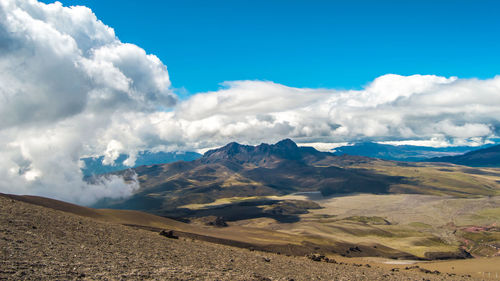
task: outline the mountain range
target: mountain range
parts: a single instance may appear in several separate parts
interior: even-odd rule
[[[120,154],[113,165],[109,165],[103,164],[104,156],[94,157],[89,157],[81,158],[85,165],[81,170],[85,178],[94,175],[99,175],[127,169],[145,165],[160,164],[169,163],[179,161],[191,161],[199,158],[203,155],[195,152],[159,152],[143,151],[138,153],[134,166],[130,167],[124,164],[124,161],[130,156],[126,154]]]
[[[468,152],[462,155],[450,156],[432,158],[425,161],[434,162],[444,162],[467,166],[478,167],[500,167],[500,145],[497,145],[489,147]]]
[[[397,162],[344,154],[339,156],[328,152],[321,152],[311,147],[299,147],[289,138],[273,144],[261,144],[257,146],[244,145],[233,142],[223,147],[207,151],[202,157],[192,161],[180,161],[172,163],[147,165],[117,172],[130,181],[136,174],[140,187],[131,197],[119,200],[103,199],[93,207],[123,209],[134,209],[176,218],[194,216],[205,216],[217,214],[214,210],[193,210],[192,206],[203,206],[226,200],[228,204],[246,197],[256,202],[240,202],[237,209],[223,210],[219,213],[225,217],[232,216],[238,220],[248,216],[270,216],[277,213],[288,215],[304,211],[309,208],[314,208],[314,204],[291,202],[284,203],[269,198],[273,196],[282,196],[299,192],[316,193],[325,196],[359,193],[384,194],[391,193],[409,193],[450,195],[462,197],[494,194],[490,187],[497,184],[486,181],[473,179],[478,172],[457,167],[452,169],[441,164]],[[272,206],[268,213],[262,213],[256,206]],[[294,218],[289,216],[274,216],[275,219],[289,220]],[[454,173],[461,173],[460,178]]]
[[[475,150],[489,147],[492,145],[487,145],[479,147],[464,146],[448,147],[431,147],[407,145],[397,145],[383,144],[371,142],[362,142],[351,145],[343,146],[334,149],[334,155],[342,155],[346,154],[363,156],[377,158],[386,160],[407,161],[425,161],[431,158],[460,155]]]

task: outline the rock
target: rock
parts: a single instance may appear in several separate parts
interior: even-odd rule
[[[223,217],[217,217],[213,223],[212,225],[216,226],[217,227],[227,227],[228,225],[226,221]]]
[[[323,255],[310,254],[306,256],[308,258],[312,260],[317,262],[321,262],[322,261],[324,257]]]
[[[357,246],[353,247],[351,247],[350,246],[349,251],[354,252],[362,252],[362,250]]]
[[[320,262],[324,262],[338,264],[336,260],[328,258],[323,255],[317,254],[309,254],[305,256],[313,261]]]
[[[173,230],[162,230],[160,233],[160,235],[164,236],[171,239],[178,239],[179,237],[175,235],[174,234]]]

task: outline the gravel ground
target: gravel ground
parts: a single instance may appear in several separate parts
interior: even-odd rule
[[[424,273],[419,270],[405,270],[394,272],[385,269],[363,265],[337,264],[313,261],[305,257],[292,257],[224,246],[195,240],[165,238],[157,233],[99,221],[9,199],[0,196],[0,280],[188,280],[472,280],[471,278],[458,276],[449,276],[443,273],[437,274]]]

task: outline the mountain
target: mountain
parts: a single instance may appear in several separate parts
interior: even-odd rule
[[[468,146],[448,147],[437,148],[431,147],[407,145],[396,145],[382,144],[370,142],[363,142],[361,143],[357,143],[353,145],[335,148],[334,155],[343,155],[345,154],[363,156],[377,158],[386,160],[407,161],[423,161],[434,157],[451,156],[459,155],[478,148]]]
[[[169,163],[179,161],[191,161],[199,158],[203,155],[195,152],[157,152],[143,151],[138,154],[134,167],[157,164]],[[122,163],[130,156],[124,154],[120,154],[116,161],[116,165],[106,165],[102,163],[104,156],[82,158],[81,160],[86,164],[82,171],[85,177],[88,177],[94,175],[98,175],[122,170],[130,168]]]
[[[500,181],[495,180],[499,174],[478,169],[468,170],[439,163],[407,162],[397,162],[359,156],[344,155],[338,156],[331,153],[318,151],[311,147],[299,147],[291,140],[287,139],[274,144],[262,144],[254,146],[230,143],[223,147],[208,151],[200,159],[163,164],[146,165],[113,173],[123,175],[126,180],[131,180],[136,174],[140,187],[131,197],[119,200],[104,199],[93,206],[97,208],[133,209],[178,219],[188,219],[215,216],[223,217],[229,222],[262,217],[271,218],[281,222],[293,222],[299,220],[299,214],[307,213],[309,209],[315,209],[319,206],[311,201],[296,200],[288,195],[299,193],[317,197],[338,196],[355,193],[386,194],[421,194],[454,196],[464,198],[499,194]],[[481,173],[489,173],[493,178],[481,177]]]
[[[208,151],[200,158],[194,161],[142,166],[133,169],[138,176],[140,188],[132,197],[121,201],[101,201],[95,207],[135,209],[158,213],[169,212],[181,208],[185,205],[210,203],[222,198],[282,195],[298,192],[318,191],[325,195],[359,192],[378,193],[387,193],[391,184],[401,182],[401,177],[388,176],[365,170],[341,167],[346,164],[369,162],[370,158],[353,156],[336,156],[330,153],[318,151],[311,147],[299,147],[291,140],[287,139],[274,144],[263,144],[256,146],[242,145],[234,142],[220,148]],[[121,173],[126,175],[131,171]]]
[[[445,162],[462,165],[468,166],[479,167],[500,167],[500,145],[496,145],[491,147],[476,150],[468,152],[462,155],[442,157],[438,157],[427,160],[427,161],[432,162]]]

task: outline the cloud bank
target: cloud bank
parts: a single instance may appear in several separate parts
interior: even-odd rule
[[[136,152],[143,150],[200,150],[225,144],[231,141],[253,144],[276,141],[288,137],[300,143],[309,143],[325,149],[329,144],[368,140],[386,142],[426,143],[441,146],[480,144],[498,136],[500,129],[500,76],[487,80],[450,78],[428,75],[401,76],[390,74],[379,77],[360,90],[307,89],[290,87],[266,81],[226,81],[218,91],[197,94],[180,103],[172,91],[166,66],[155,56],[148,54],[138,46],[121,42],[112,29],[104,24],[86,7],[64,7],[59,3],[47,5],[33,0],[5,0],[0,2],[0,121],[0,192],[42,195],[88,205],[103,197],[126,197],[138,187],[134,182],[125,183],[119,176],[91,185],[82,180],[80,157],[103,154],[105,164],[113,163],[120,153],[131,154],[126,164],[133,165]]]
[[[305,89],[293,88],[271,82],[253,81],[239,81],[225,83],[226,88],[218,91],[194,95],[188,100],[179,104],[173,113],[164,114],[157,125],[159,133],[164,128],[169,131],[176,130],[185,142],[200,146],[222,144],[229,139],[252,143],[258,143],[262,141],[274,141],[288,136],[299,142],[321,144],[361,141],[396,141],[433,144],[437,146],[481,144],[498,135],[500,120],[500,76],[487,80],[448,78],[429,75],[402,76],[389,74],[377,78],[362,90],[340,91],[324,89]],[[203,143],[208,139],[212,144]]]
[[[100,22],[89,8],[81,7],[64,7],[59,3],[47,5],[35,1],[7,0],[0,2],[0,121],[0,192],[39,194],[85,204],[93,202],[101,197],[120,197],[129,195],[138,185],[124,183],[121,178],[115,177],[96,185],[89,185],[82,181],[79,158],[83,155],[106,151],[109,162],[120,151],[129,148],[119,145],[120,134],[109,132],[110,128],[118,129],[123,115],[155,111],[160,107],[172,107],[177,99],[169,90],[170,82],[166,68],[158,58],[148,54],[136,45],[123,43],[116,37],[113,29]]]

